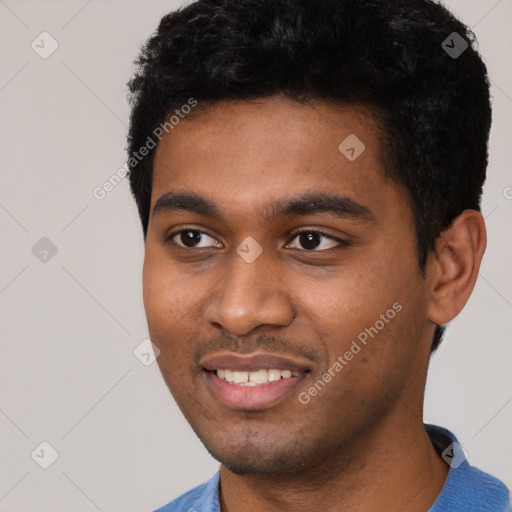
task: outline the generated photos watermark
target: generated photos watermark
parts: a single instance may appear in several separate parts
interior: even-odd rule
[[[395,302],[385,313],[380,315],[379,319],[371,326],[366,328],[357,335],[357,340],[353,340],[349,348],[344,354],[339,356],[336,360],[322,376],[306,391],[299,393],[298,399],[301,404],[306,405],[325,388],[328,383],[345,368],[354,357],[361,352],[364,347],[368,344],[369,340],[374,338],[403,308],[402,304]]]
[[[164,123],[162,123],[153,130],[152,135],[148,136],[145,144],[139,148],[139,150],[133,153],[127,161],[100,186],[95,187],[92,192],[94,198],[101,201],[128,175],[130,167],[134,167],[148,155],[149,155],[151,150],[155,148],[162,137],[164,133],[169,133],[175,126],[179,124],[180,120],[185,118],[198,103],[192,96],[191,98],[171,115]]]

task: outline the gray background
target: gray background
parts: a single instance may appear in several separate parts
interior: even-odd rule
[[[0,224],[2,231],[0,279],[1,332],[0,385],[0,512],[150,511],[211,476],[218,466],[198,441],[171,398],[155,364],[144,366],[132,352],[147,336],[141,289],[143,238],[135,206],[126,179],[100,200],[94,199],[93,190],[107,180],[126,162],[125,141],[129,111],[125,86],[141,44],[156,27],[162,15],[182,3],[177,1],[56,1],[0,0],[0,141],[2,184],[0,191]],[[512,87],[510,66],[512,1],[454,0],[446,3],[475,31],[492,80],[494,118],[490,144],[490,164],[483,202],[489,240],[479,280],[466,309],[451,323],[446,340],[432,362],[426,397],[425,421],[451,428],[469,453],[469,462],[499,477],[512,487],[511,452],[512,398],[511,373],[512,295],[511,256],[512,192],[510,128]],[[40,43],[40,32],[48,31],[60,46],[45,60],[30,47],[33,40],[48,51],[51,40]],[[49,462],[50,450],[38,446],[46,440],[59,454],[48,470],[35,463]],[[45,245],[33,247],[45,236],[58,248],[54,256]]]

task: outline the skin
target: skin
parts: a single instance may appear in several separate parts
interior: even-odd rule
[[[151,208],[168,191],[193,192],[216,202],[223,220],[184,210],[163,210],[149,218],[143,276],[144,300],[151,340],[161,351],[158,361],[164,379],[181,410],[210,453],[221,462],[220,500],[223,512],[305,509],[312,511],[375,511],[390,510],[427,511],[442,489],[449,468],[434,450],[423,426],[423,395],[435,323],[447,323],[462,309],[473,289],[486,243],[484,221],[478,212],[466,210],[437,241],[436,250],[429,255],[425,276],[420,272],[412,212],[405,192],[396,183],[385,179],[378,145],[379,133],[370,111],[365,108],[314,102],[305,105],[277,96],[248,102],[236,101],[218,103],[177,124],[160,142],[155,156]],[[198,356],[221,352],[248,353],[269,351],[306,357],[311,370],[297,391],[266,410],[249,411],[229,409],[207,389]],[[370,209],[374,220],[337,217],[329,213],[288,216],[271,220],[264,215],[269,201],[281,202],[309,191],[341,194]],[[358,334],[374,324],[396,302],[403,307],[306,406],[298,400],[298,393],[306,391],[348,350]],[[252,264],[241,258],[235,249],[250,235],[264,250]],[[365,150],[352,162],[337,147],[351,133],[365,144]],[[322,237],[311,242],[295,234],[296,230],[325,233],[349,244]],[[192,243],[175,232],[185,228],[206,231]]]

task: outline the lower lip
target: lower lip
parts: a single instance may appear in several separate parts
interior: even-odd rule
[[[213,372],[204,370],[203,374],[205,378],[207,386],[214,396],[229,408],[239,410],[259,410],[268,409],[292,393],[302,381],[306,374],[303,374],[265,384],[254,386],[247,386],[232,384],[220,378]]]

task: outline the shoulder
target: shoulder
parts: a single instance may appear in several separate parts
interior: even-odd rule
[[[434,446],[443,459],[451,466],[443,489],[429,512],[510,512],[509,490],[499,479],[469,464],[464,450],[457,441],[456,437],[448,430],[432,425],[426,425],[426,429]]]
[[[472,505],[476,510],[484,512],[510,512],[509,491],[503,482],[491,475],[479,469],[468,464],[467,473],[467,489],[472,488],[470,492],[467,493],[468,497],[472,499]]]
[[[218,492],[219,474],[218,472],[207,482],[196,486],[162,507],[153,512],[220,512],[218,500]]]
[[[452,512],[456,511],[473,512],[510,512],[509,491],[503,483],[495,477],[470,465],[466,461],[457,468],[451,468],[446,482],[442,492],[430,512]]]

